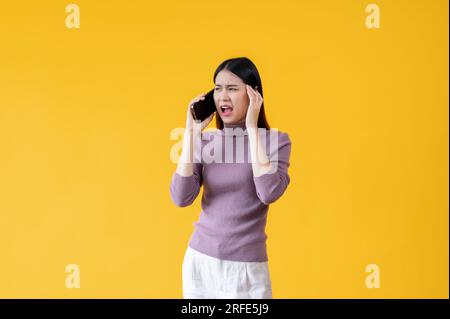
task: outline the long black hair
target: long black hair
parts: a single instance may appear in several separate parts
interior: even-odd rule
[[[223,70],[227,70],[231,72],[240,78],[241,78],[244,83],[254,88],[257,86],[257,90],[263,98],[263,90],[260,76],[258,71],[255,65],[249,58],[245,57],[239,57],[237,58],[233,58],[226,60],[219,65],[216,70],[214,74],[213,81],[215,84],[215,80],[219,72]],[[257,123],[257,127],[260,128],[270,129],[269,125],[267,121],[264,109],[264,102],[263,100],[259,114]],[[224,125],[222,120],[220,116],[216,116],[216,127],[219,129],[223,129]]]

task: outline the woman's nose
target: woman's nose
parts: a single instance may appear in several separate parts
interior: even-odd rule
[[[223,100],[227,101],[228,99],[228,95],[226,91],[227,90],[223,90],[223,91],[219,93],[219,100]]]

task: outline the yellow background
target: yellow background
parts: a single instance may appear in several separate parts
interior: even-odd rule
[[[212,87],[213,71],[224,59],[245,55],[254,61],[262,76],[266,113],[271,126],[289,133],[292,141],[291,182],[284,196],[270,207],[267,227],[269,262],[275,298],[449,298],[448,157],[448,1],[372,1],[381,7],[381,29],[367,29],[365,23],[367,1],[107,1],[73,1],[80,6],[81,29],[66,29],[65,1],[1,2],[0,17],[0,298],[58,297],[65,298],[182,298],[181,265],[188,240],[200,210],[200,195],[192,206],[180,209],[172,203],[169,192],[170,178],[176,167],[168,155],[176,141],[168,139],[172,129],[184,126],[187,103],[194,97]],[[66,289],[65,265],[79,264],[81,289]],[[380,289],[367,289],[365,267],[373,263],[380,266]]]

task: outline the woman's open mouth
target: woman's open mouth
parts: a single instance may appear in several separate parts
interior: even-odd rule
[[[228,116],[232,114],[233,108],[229,105],[224,105],[220,106],[221,111],[224,116]]]

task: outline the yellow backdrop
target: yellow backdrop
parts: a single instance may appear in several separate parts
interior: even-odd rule
[[[224,59],[245,55],[254,61],[262,76],[266,113],[271,126],[289,133],[292,141],[291,182],[284,196],[270,207],[267,227],[269,263],[275,298],[449,298],[448,141],[448,2],[444,0],[418,0],[372,1],[379,7],[379,28],[368,28],[366,6],[372,2],[355,0],[335,1],[231,1],[72,1],[79,6],[80,28],[70,28],[66,22],[68,1],[5,1],[0,8],[0,298],[56,297],[61,298],[182,298],[181,265],[188,240],[200,211],[200,195],[192,206],[180,209],[172,203],[169,191],[170,179],[177,166],[170,159],[170,150],[177,141],[169,139],[172,129],[184,126],[188,101],[213,86],[213,71]],[[78,267],[80,288],[68,288],[66,266],[74,264]],[[366,266],[374,264],[378,267],[379,288],[368,288]]]

